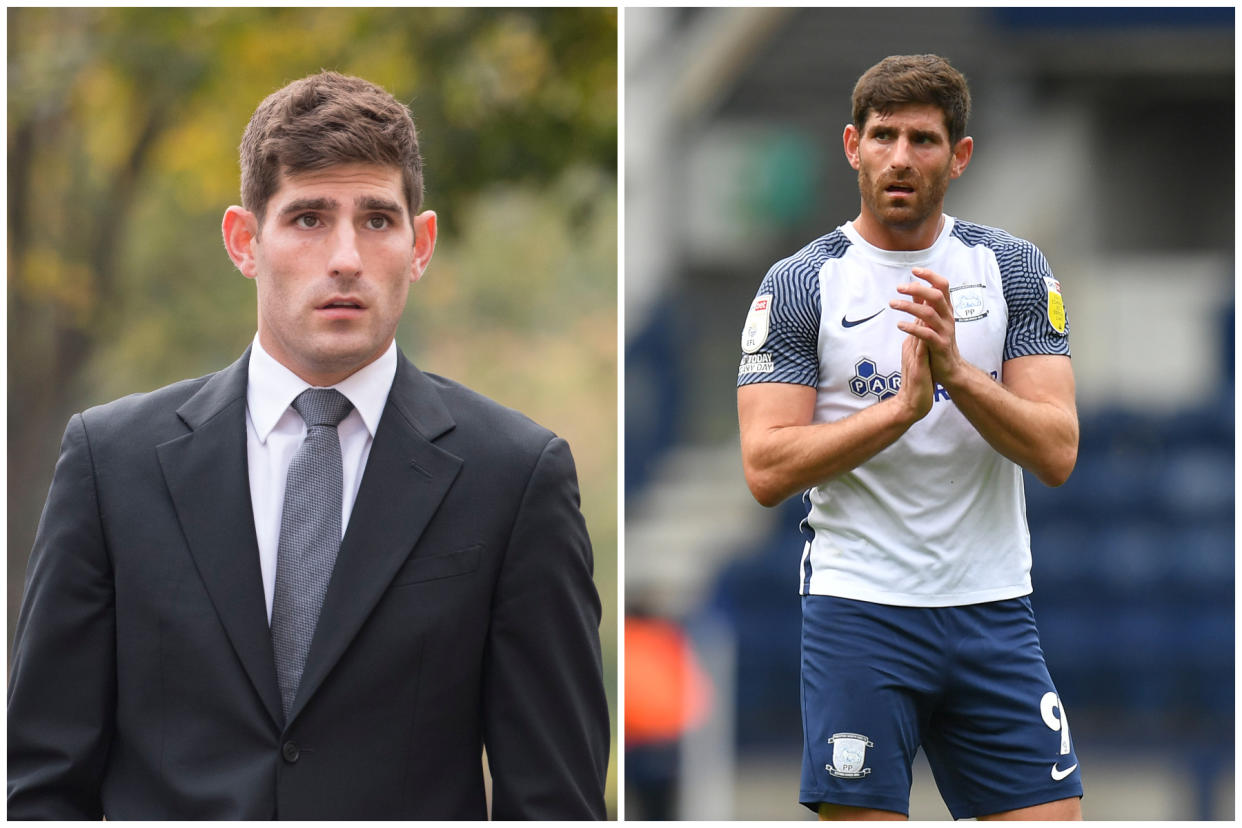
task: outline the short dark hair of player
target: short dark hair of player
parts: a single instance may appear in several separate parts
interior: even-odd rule
[[[936,55],[888,56],[866,71],[855,84],[852,97],[852,115],[855,128],[862,132],[867,118],[873,112],[889,115],[896,107],[908,104],[932,104],[943,111],[951,147],[965,136],[971,105],[971,98],[965,77],[946,60]]]
[[[293,82],[265,98],[249,120],[240,145],[241,187],[242,205],[262,222],[267,202],[277,189],[280,173],[308,172],[348,163],[369,163],[401,168],[405,196],[411,218],[420,211],[423,195],[423,172],[416,131],[409,109],[384,89],[360,78],[324,71]]]

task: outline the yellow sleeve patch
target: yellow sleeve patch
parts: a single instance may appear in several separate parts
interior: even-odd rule
[[[1047,288],[1048,299],[1047,312],[1049,323],[1057,332],[1062,334],[1066,333],[1066,315],[1063,297],[1060,290],[1060,285],[1058,281],[1050,277],[1044,277]]]

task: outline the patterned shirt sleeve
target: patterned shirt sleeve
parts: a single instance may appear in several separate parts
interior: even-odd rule
[[[756,383],[775,382],[817,386],[819,365],[818,346],[821,302],[817,260],[806,251],[774,264],[766,275],[750,307],[742,334],[742,359],[739,367],[738,386]]]
[[[1049,354],[1070,355],[1069,340],[1069,324],[1060,284],[1055,278],[1045,258],[1038,248],[1026,241],[1016,240],[1013,244],[995,250],[1001,274],[1004,297],[1008,310],[1008,324],[1003,359],[1032,355]]]

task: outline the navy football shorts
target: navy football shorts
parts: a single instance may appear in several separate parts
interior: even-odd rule
[[[1066,717],[1044,661],[1029,599],[1025,597],[996,602],[944,608],[899,607],[818,595],[803,596],[802,695],[804,746],[800,802],[816,811],[820,802],[908,813],[912,762],[920,745],[925,749],[938,789],[954,819],[975,817],[1082,795],[1081,777]]]

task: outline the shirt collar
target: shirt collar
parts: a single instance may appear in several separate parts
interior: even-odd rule
[[[271,432],[299,394],[311,386],[265,351],[256,335],[253,343],[248,369],[247,403],[250,416],[260,442],[265,443]],[[382,355],[332,387],[347,397],[361,417],[373,439],[395,376],[397,364],[395,340]]]

